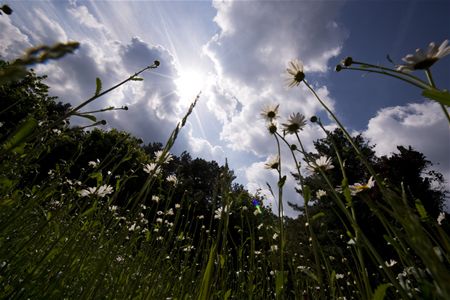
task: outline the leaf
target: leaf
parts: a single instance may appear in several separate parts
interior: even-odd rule
[[[226,299],[230,298],[232,290],[231,289],[227,290],[227,291],[224,295],[224,300],[228,300]]]
[[[385,296],[386,290],[393,285],[390,283],[384,283],[386,284],[382,284],[377,287],[373,296],[372,300],[383,300]]]
[[[22,124],[20,126],[12,136],[5,142],[3,146],[4,150],[8,151],[17,147],[21,146],[21,144],[25,143],[25,141],[34,131],[38,124],[37,120],[31,117],[32,118],[29,118]]]
[[[306,206],[311,198],[311,191],[309,187],[310,186],[305,185],[302,191],[303,192],[303,196],[305,204]]]
[[[344,178],[341,184],[344,196],[346,200],[347,206],[349,206],[349,208],[352,204],[352,198],[351,193],[349,187],[347,178]]]
[[[415,205],[418,212],[420,216],[421,220],[427,220],[428,218],[427,212],[422,203],[419,199],[416,199],[415,201]]]
[[[102,83],[101,79],[97,77],[96,80],[96,85],[95,96],[98,96],[102,88]]]
[[[134,81],[143,81],[144,79],[140,77],[132,77],[131,80]]]
[[[327,215],[323,212],[320,212],[316,214],[312,217],[312,220],[315,220],[322,217],[324,217]]]
[[[441,91],[436,89],[424,89],[422,93],[423,96],[436,101],[443,105],[450,106],[450,95],[449,91],[445,90]]]
[[[275,278],[276,286],[276,292],[277,296],[280,295],[282,295],[282,293],[284,285],[284,276],[283,272],[279,271],[277,271],[276,274],[276,280]]]
[[[219,255],[220,263],[221,268],[223,269],[225,262],[225,257],[223,255]]]
[[[76,116],[85,118],[91,120],[92,122],[96,122],[97,121],[96,117],[92,115],[82,114],[76,114],[78,113],[74,114]]]

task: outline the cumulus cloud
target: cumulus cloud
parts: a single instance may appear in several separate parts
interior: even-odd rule
[[[59,97],[59,101],[68,102],[75,106],[93,95],[97,76],[101,79],[104,90],[126,79],[131,75],[158,60],[162,63],[157,69],[146,71],[139,76],[145,78],[143,82],[130,82],[86,106],[82,111],[90,111],[113,106],[117,107],[128,106],[129,111],[116,111],[99,114],[96,118],[107,120],[109,127],[128,131],[148,142],[165,142],[180,118],[181,111],[174,81],[178,74],[173,57],[169,51],[160,45],[154,45],[135,36],[125,43],[112,38],[113,34],[95,18],[86,6],[73,3],[63,11],[59,11],[59,15],[64,15],[67,23],[79,24],[76,31],[65,29],[60,25],[57,18],[53,19],[50,12],[44,13],[42,8],[32,9],[34,17],[30,19],[25,18],[32,12],[23,12],[22,19],[27,22],[7,23],[8,33],[17,37],[13,39],[5,39],[9,42],[2,43],[0,53],[8,52],[19,43],[23,50],[31,44],[50,44],[72,40],[80,41],[80,46],[75,54],[66,56],[52,63],[35,66],[36,72],[48,75],[47,84],[51,86],[50,93]],[[182,149],[188,146],[185,136],[180,136],[178,143]],[[71,123],[86,125],[85,120],[74,117]]]
[[[447,181],[450,180],[450,143],[449,126],[440,106],[434,102],[428,101],[421,103],[414,103],[403,106],[388,107],[380,110],[375,117],[369,121],[367,130],[362,134],[375,144],[375,150],[378,155],[389,155],[397,150],[396,145],[411,146],[416,150],[423,153],[434,165],[435,168],[446,175]]]
[[[11,23],[11,18],[3,16],[0,19],[0,40],[2,41],[0,44],[0,56],[2,59],[11,60],[15,59],[23,55],[23,50],[32,46],[27,35],[23,34],[20,30]]]
[[[326,86],[321,85],[316,81],[328,68],[329,59],[339,55],[347,33],[335,20],[342,3],[336,2],[308,2],[284,1],[280,2],[266,1],[261,2],[243,1],[214,1],[213,5],[217,11],[215,21],[220,30],[204,47],[204,51],[214,64],[217,76],[215,97],[209,97],[207,106],[222,124],[220,139],[233,151],[256,156],[258,161],[249,166],[244,173],[248,188],[254,193],[258,188],[265,189],[265,181],[276,186],[276,181],[264,167],[265,160],[276,151],[275,141],[268,132],[265,122],[259,114],[265,104],[280,104],[279,112],[284,122],[292,112],[300,112],[309,117],[323,111],[319,103],[304,85],[290,90],[286,89],[286,78],[285,69],[289,60],[299,58],[304,62],[306,77],[310,84],[314,86],[320,98],[333,109],[334,102]],[[322,136],[316,128],[309,126],[302,134],[306,141],[307,150],[312,150],[312,141]],[[294,190],[295,183],[290,178],[286,184],[286,200],[293,202],[302,202]],[[284,172],[290,177],[289,173],[294,167],[288,151],[283,150],[282,156],[287,157]],[[294,214],[285,202],[285,211]]]

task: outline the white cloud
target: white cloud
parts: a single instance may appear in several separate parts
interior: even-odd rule
[[[32,46],[27,35],[23,34],[20,30],[11,23],[11,19],[3,14],[0,20],[0,42],[0,56],[2,59],[11,60],[18,58],[24,54],[23,50]]]
[[[396,145],[411,146],[416,150],[423,153],[434,165],[435,168],[446,175],[447,180],[450,180],[450,144],[449,125],[440,106],[434,102],[426,101],[427,102],[409,104],[405,106],[398,106],[381,109],[374,118],[370,119],[367,130],[363,133],[365,137],[369,138],[372,143],[376,144],[375,149],[377,155],[389,155],[397,150]]]

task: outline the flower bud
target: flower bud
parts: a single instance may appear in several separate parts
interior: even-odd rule
[[[155,59],[154,64],[157,68],[160,64],[161,63],[157,60],[156,61]]]
[[[106,120],[101,120],[100,123],[102,125],[106,125],[107,124]]]
[[[342,64],[346,67],[348,67],[352,65],[353,61],[352,57],[346,57],[342,62]]]
[[[7,5],[3,5],[0,9],[2,11],[7,15],[11,15],[12,11],[13,12],[11,8]]]
[[[335,70],[337,72],[341,71],[342,70],[342,66],[339,64],[340,65],[336,65]]]
[[[317,116],[312,116],[310,119],[311,122],[314,123],[318,121],[318,120]]]
[[[291,144],[290,147],[291,150],[293,151],[297,150],[297,146],[295,144]]]
[[[268,129],[271,134],[275,134],[277,130],[277,128],[275,124],[271,123],[268,127]]]

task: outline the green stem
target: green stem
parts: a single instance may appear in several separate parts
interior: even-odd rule
[[[427,85],[427,83],[415,76],[408,73],[385,67],[361,62],[353,61],[353,64],[358,64],[362,66],[366,66],[372,68],[374,68],[389,72],[395,73],[401,75],[400,77],[408,77],[415,81],[422,84]],[[365,68],[359,68],[359,69],[367,71],[367,69]],[[383,72],[381,73],[385,74],[387,73]]]
[[[279,160],[278,169],[277,169],[279,177],[278,184],[278,201],[279,203],[278,208],[278,212],[280,232],[280,262],[281,266],[280,266],[283,285],[283,293],[280,295],[277,294],[277,299],[283,299],[284,291],[284,282],[285,284],[284,277],[285,279],[284,270],[284,229],[283,218],[284,214],[283,207],[283,201],[282,197],[283,191],[283,186],[280,184],[284,181],[281,175],[281,149],[279,140],[277,136],[278,135],[274,135],[277,143],[278,158]]]
[[[426,69],[425,71],[429,82],[432,87],[436,89],[436,86],[432,76],[431,71],[430,69]],[[440,104],[441,107],[449,123],[450,123],[450,116],[448,111],[446,107],[442,104]]]
[[[412,78],[413,80],[408,79],[403,76],[399,76],[385,71],[380,71],[367,69],[363,68],[353,67],[346,67],[342,69],[345,70],[349,70],[364,71],[370,73],[374,73],[381,74],[396,78],[411,84],[421,89],[428,89],[431,87],[419,79],[418,79],[413,76]],[[399,72],[403,75],[404,73]]]

